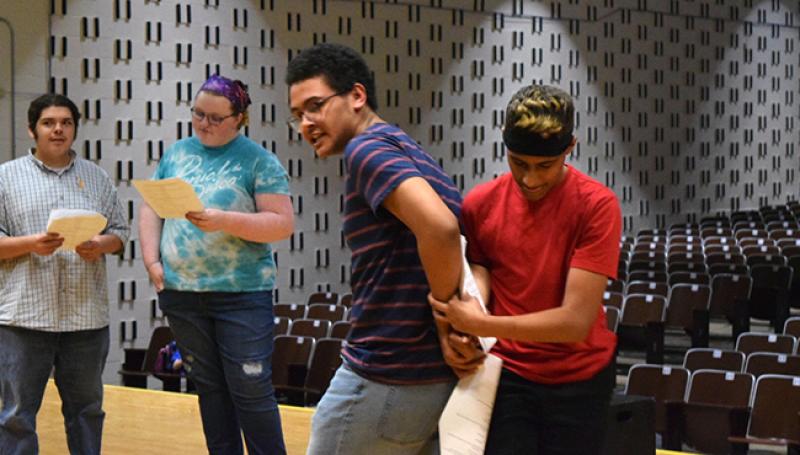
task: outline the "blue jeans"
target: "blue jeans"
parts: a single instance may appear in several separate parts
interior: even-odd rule
[[[36,415],[40,408],[47,382],[53,369],[55,381],[61,400],[69,451],[73,454],[99,454],[101,449],[101,437],[105,413],[102,409],[103,393],[102,375],[109,349],[109,331],[107,327],[101,329],[71,332],[47,332],[0,325],[0,423],[0,455],[38,453],[38,441],[36,433]]]
[[[485,455],[578,455],[599,454],[603,446],[609,404],[615,381],[615,364],[613,360],[607,367],[588,380],[555,385],[534,383],[506,369],[502,370],[487,441]]]
[[[242,432],[249,455],[274,454],[286,454],[279,413],[271,378],[271,359],[273,348],[273,326],[272,295],[271,291],[234,293],[212,292],[189,292],[165,290],[159,293],[160,308],[167,317],[183,356],[186,372],[195,385],[198,393],[202,423],[208,449],[211,454],[242,454]]]
[[[455,382],[419,385],[395,385],[378,383],[361,377],[343,364],[337,371],[329,387],[319,403],[312,421],[311,435],[308,450],[308,455],[368,455],[437,454],[439,447],[437,428],[438,420],[454,386]]]

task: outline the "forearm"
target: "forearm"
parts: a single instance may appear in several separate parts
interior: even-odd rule
[[[591,328],[591,324],[587,324],[585,318],[564,307],[560,307],[528,314],[511,316],[502,316],[484,315],[476,325],[470,328],[469,332],[477,336],[490,337],[496,337],[518,341],[559,343],[580,342],[586,338]]]
[[[0,259],[13,259],[24,255],[29,254],[33,251],[33,246],[34,244],[32,236],[19,236],[15,237],[0,237]]]
[[[118,236],[111,234],[105,234],[97,236],[92,240],[98,242],[100,251],[104,254],[113,254],[119,252],[123,248],[123,244],[121,240]]]
[[[417,243],[419,254],[433,297],[439,300],[446,301],[457,291],[462,271],[462,261],[460,241],[460,235],[457,223],[453,217],[453,222],[431,230],[422,235],[417,235]]]
[[[293,231],[293,216],[270,212],[246,213],[229,211],[225,212],[225,221],[223,231],[229,234],[247,241],[259,243],[268,243],[282,240],[290,236]]]
[[[151,207],[143,202],[140,208],[139,215],[139,239],[142,256],[146,268],[160,260],[160,240],[162,228],[162,221]]]

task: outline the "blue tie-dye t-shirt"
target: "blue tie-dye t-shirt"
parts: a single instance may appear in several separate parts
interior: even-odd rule
[[[153,179],[181,178],[192,184],[205,207],[248,213],[256,212],[255,195],[264,193],[289,195],[288,175],[275,155],[243,135],[239,135],[226,145],[219,147],[206,147],[195,137],[180,140],[169,148],[160,162]],[[185,219],[167,219],[164,223],[160,246],[161,259],[164,267],[164,281],[166,289],[203,292],[245,292],[269,290],[274,286],[275,267],[270,244],[247,241],[220,231],[206,234]]]

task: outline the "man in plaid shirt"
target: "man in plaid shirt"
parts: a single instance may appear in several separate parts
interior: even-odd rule
[[[102,374],[109,348],[109,319],[105,255],[121,250],[129,235],[129,228],[110,177],[98,166],[77,156],[71,147],[75,138],[80,113],[72,101],[61,95],[47,94],[34,100],[28,109],[29,134],[36,144],[27,155],[0,165],[0,454],[38,453],[35,419],[52,370],[62,401],[68,445],[71,453],[100,454],[102,426],[104,417]],[[96,212],[109,219],[105,230],[72,250],[59,249],[65,240],[57,233],[46,232],[49,215],[53,209],[82,209]]]

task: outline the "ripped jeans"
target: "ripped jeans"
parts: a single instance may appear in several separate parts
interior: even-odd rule
[[[272,295],[271,291],[234,293],[214,292],[193,292],[165,290],[159,293],[159,306],[167,317],[183,356],[186,371],[196,386],[199,397],[200,411],[208,449],[211,454],[242,454],[242,433],[249,454],[285,454],[280,418],[271,378],[271,359],[273,348],[273,326]]]

